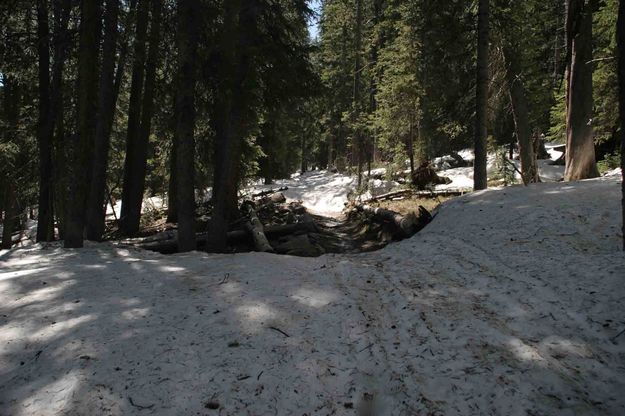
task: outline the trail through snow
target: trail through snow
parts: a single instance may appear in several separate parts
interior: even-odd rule
[[[576,183],[547,183],[474,193],[443,204],[434,222],[416,236],[373,253],[302,258],[255,253],[231,255],[181,254],[168,256],[106,244],[92,244],[81,250],[63,250],[55,244],[18,249],[0,253],[0,414],[5,415],[303,415],[420,415],[625,415],[625,335],[613,339],[625,326],[625,255],[620,250],[620,181],[615,176]],[[310,189],[303,183],[298,193]]]

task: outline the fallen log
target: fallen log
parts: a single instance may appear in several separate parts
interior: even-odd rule
[[[371,215],[374,220],[393,224],[400,232],[402,237],[408,237],[414,234],[416,227],[416,217],[412,215],[404,216],[397,212],[377,207],[373,207],[369,205],[358,205],[354,208],[359,211]]]
[[[442,177],[438,176],[438,175],[433,167],[429,162],[425,162],[414,171],[411,176],[412,183],[417,189],[421,190],[425,189],[431,185],[443,184],[447,184],[451,183],[451,179],[446,177]]]
[[[252,194],[252,198],[258,198],[273,194],[278,192],[282,192],[288,190],[288,187],[284,186],[277,189],[271,189]]]
[[[286,198],[283,193],[279,192],[275,192],[270,195],[261,197],[256,200],[257,204],[262,205],[260,206],[271,204],[281,204],[286,202]]]
[[[128,245],[165,254],[172,254],[178,252],[177,231],[173,230],[165,234],[158,236],[152,236],[142,239],[123,240],[120,244]],[[285,235],[294,235],[318,231],[315,222],[307,222],[305,222],[264,227],[264,232],[267,238],[273,240]],[[227,235],[228,243],[232,244],[238,242],[249,240],[250,234],[246,229],[229,231]],[[196,240],[197,248],[201,250],[206,247],[207,239],[207,233],[196,233]]]
[[[391,200],[397,198],[413,197],[422,198],[431,198],[453,196],[461,196],[470,191],[459,189],[428,190],[417,191],[410,189],[403,189],[405,190],[394,191],[376,196],[363,201],[364,204],[386,200]]]
[[[409,189],[404,189],[402,190],[394,191],[375,196],[366,200],[367,201],[363,201],[364,204],[368,203],[383,200],[393,199],[395,198],[402,197],[411,196],[413,192],[413,190]]]
[[[270,244],[265,234],[263,225],[259,219],[257,214],[254,208],[254,204],[251,202],[249,203],[244,203],[249,217],[249,221],[246,223],[246,227],[247,231],[251,234],[256,250],[260,252],[274,252],[273,248]]]
[[[279,237],[284,235],[300,233],[309,232],[314,232],[318,231],[318,230],[314,222],[310,221],[301,222],[289,224],[277,225],[269,226],[265,228],[265,234],[270,238],[274,238]]]

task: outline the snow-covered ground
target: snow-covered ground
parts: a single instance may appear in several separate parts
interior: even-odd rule
[[[272,185],[257,185],[247,189],[250,193],[287,186],[289,188],[283,193],[288,200],[302,200],[305,207],[314,213],[328,215],[336,215],[341,213],[347,200],[348,195],[356,186],[357,182],[355,178],[337,173],[333,173],[325,170],[317,170],[301,174],[296,174],[290,179],[277,180]]]
[[[625,334],[614,338],[625,326],[625,255],[620,250],[620,182],[617,176],[575,183],[547,183],[474,193],[443,204],[433,223],[414,237],[374,253],[303,258],[254,253],[231,255],[192,253],[167,256],[106,244],[91,244],[82,250],[63,250],[56,244],[23,248],[0,253],[0,415],[303,415],[356,415],[358,409],[370,408],[372,415],[625,415]],[[317,192],[312,185],[301,183],[300,193]]]
[[[159,196],[153,196],[144,199],[141,209],[142,213],[148,212],[154,210],[164,210],[167,206],[167,202],[166,198]],[[119,219],[121,216],[121,211],[122,201],[118,199],[112,207],[110,202],[111,201],[107,202],[106,211],[106,215],[109,220],[111,220],[115,218]]]
[[[448,177],[453,181],[449,184],[437,185],[435,189],[457,189],[472,190],[473,186],[473,167],[461,167],[443,170],[438,173],[441,176]],[[565,167],[560,165],[552,165],[551,162],[559,158],[563,153],[554,150],[550,147],[548,149],[551,159],[542,160],[538,160],[539,175],[542,182],[556,182],[563,179]],[[492,153],[488,155],[487,166],[487,170],[489,178],[497,174],[496,159],[496,155]],[[467,161],[474,161],[473,151],[468,149],[458,153]],[[513,162],[518,170],[520,170],[520,160],[514,160]],[[514,176],[518,182],[521,182],[521,176],[517,171]]]

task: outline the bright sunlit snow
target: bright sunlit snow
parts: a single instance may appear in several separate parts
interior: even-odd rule
[[[339,215],[344,208],[348,198],[348,194],[353,191],[356,186],[356,179],[352,177],[323,170],[317,170],[299,174],[295,174],[291,179],[279,180],[270,185],[259,185],[249,189],[249,192],[256,192],[268,189],[275,189],[281,187],[289,187],[283,193],[288,200],[301,200],[306,208],[314,213],[328,215]]]

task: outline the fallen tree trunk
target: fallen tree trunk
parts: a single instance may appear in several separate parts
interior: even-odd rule
[[[405,189],[382,194],[363,201],[363,204],[385,200],[391,200],[397,198],[413,197],[430,198],[453,196],[460,196],[470,191],[458,189],[451,189],[424,191],[417,191],[410,189]]]
[[[365,203],[374,202],[376,201],[394,199],[394,198],[410,196],[413,194],[413,190],[409,189],[404,189],[402,190],[394,191],[375,196],[365,201],[362,202]]]
[[[288,187],[284,186],[277,189],[271,189],[252,194],[252,198],[258,198],[262,197],[279,192],[282,192],[288,190]]]
[[[251,235],[254,242],[255,247],[257,251],[262,252],[274,252],[273,248],[270,244],[265,234],[263,225],[259,219],[252,202],[248,202],[250,203],[245,204],[249,218],[249,220],[246,224],[246,228]]]
[[[443,184],[447,184],[451,183],[451,179],[444,177],[438,176],[438,175],[433,167],[429,162],[425,162],[418,168],[412,173],[411,178],[413,186],[420,190],[424,190],[431,185]]]
[[[399,234],[397,237],[403,238],[412,236],[413,235],[425,227],[433,218],[429,211],[422,206],[419,206],[417,215],[411,214],[404,216],[397,212],[368,205],[357,205],[355,210],[369,214],[373,220],[382,223],[387,223],[392,224]]]
[[[416,217],[411,215],[404,216],[394,211],[368,205],[357,205],[356,208],[359,212],[364,212],[371,215],[374,220],[376,220],[393,224],[401,233],[404,238],[414,234],[416,227]]]
[[[178,252],[177,231],[171,231],[159,236],[152,236],[142,239],[123,240],[121,244],[130,245],[140,248],[165,254],[172,254]],[[300,222],[300,223],[277,225],[264,227],[264,233],[267,238],[274,239],[291,234],[295,235],[303,233],[316,232],[317,228],[314,222]],[[251,234],[246,230],[235,230],[227,232],[227,238],[229,243],[233,243],[248,240]],[[198,249],[206,248],[207,236],[206,232],[196,234],[196,244]]]

